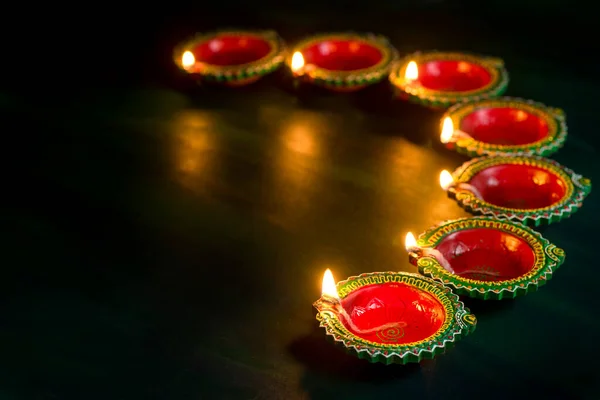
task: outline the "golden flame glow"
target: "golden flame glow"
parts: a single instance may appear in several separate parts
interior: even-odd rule
[[[405,72],[405,79],[413,81],[418,79],[419,75],[418,67],[416,62],[414,61],[410,61],[407,66]]]
[[[322,285],[322,296],[328,296],[339,300],[339,296],[337,291],[336,284],[330,269],[327,269],[324,274]]]
[[[470,72],[472,68],[472,66],[470,63],[464,62],[459,62],[458,65],[458,71],[465,74]]]
[[[521,122],[526,120],[528,118],[528,114],[524,111],[522,110],[518,110],[515,115],[515,118],[517,122]]]
[[[448,143],[451,139],[453,135],[454,131],[454,127],[452,119],[450,117],[446,117],[443,122],[442,130],[441,132],[440,139],[442,143]]]
[[[179,173],[177,179],[185,185],[192,184],[194,188],[200,188],[211,176],[218,143],[213,135],[214,127],[214,123],[209,114],[204,112],[193,110],[188,110],[176,113],[172,126],[172,134],[174,155],[174,159]]]
[[[310,125],[304,124],[290,125],[284,135],[285,144],[288,149],[296,153],[307,156],[313,156],[316,152],[316,147],[314,130]]]
[[[535,171],[533,175],[532,179],[535,184],[541,186],[546,185],[546,184],[550,183],[550,175],[542,171]]]
[[[407,251],[409,251],[413,248],[418,247],[416,239],[412,232],[408,232],[406,235],[405,240],[405,247]]]
[[[195,57],[191,51],[185,51],[182,56],[181,65],[182,63],[183,68],[187,69],[193,66],[196,62]]]
[[[443,170],[440,174],[439,181],[441,186],[443,190],[448,190],[449,187],[453,184],[454,180],[451,174],[451,173],[446,170]]]
[[[304,63],[304,58],[301,52],[298,51],[293,54],[291,62],[291,67],[292,71],[296,72],[297,71],[304,67],[305,61]]]

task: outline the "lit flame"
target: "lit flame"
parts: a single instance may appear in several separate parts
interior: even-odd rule
[[[181,62],[183,67],[183,68],[187,69],[193,66],[196,62],[195,57],[191,51],[187,51],[183,53]]]
[[[411,251],[413,249],[417,247],[417,242],[415,236],[411,233],[413,232],[408,232],[405,239],[405,247],[407,251]]]
[[[405,79],[408,80],[413,81],[418,79],[419,75],[418,67],[416,62],[414,61],[410,61],[407,66],[405,72]]]
[[[442,130],[441,132],[440,139],[442,143],[449,143],[454,133],[454,127],[452,119],[450,117],[446,117],[443,122]]]
[[[443,190],[448,190],[448,189],[454,182],[454,180],[450,172],[446,171],[448,170],[443,170],[440,174],[439,181],[441,186]]]
[[[331,270],[327,269],[324,274],[322,285],[322,296],[328,296],[333,298],[339,300],[339,297],[334,279]]]
[[[304,58],[301,52],[298,51],[293,54],[291,62],[291,70],[295,72],[299,70],[303,67],[304,67],[305,61],[304,63]]]

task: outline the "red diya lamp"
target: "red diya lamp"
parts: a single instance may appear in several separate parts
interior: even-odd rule
[[[534,226],[556,222],[568,217],[581,207],[584,199],[591,192],[591,181],[552,160],[535,156],[528,157],[518,156],[504,156],[471,159],[451,174],[444,170],[440,175],[440,184],[450,197],[455,199],[461,207],[474,214],[481,214],[501,219],[512,220]]]
[[[432,358],[442,353],[463,336],[473,331],[476,325],[476,319],[450,289],[428,278],[416,274],[401,272],[374,272],[351,277],[336,284],[329,268],[323,277],[322,296],[314,305],[318,312],[317,319],[325,330],[327,335],[351,354],[371,362],[406,364]]]
[[[450,108],[442,119],[440,140],[448,148],[469,156],[480,156],[484,155],[495,156],[526,155],[548,156],[554,153],[563,146],[567,136],[567,128],[565,114],[561,109],[548,107],[540,103],[516,98],[504,97],[458,104]]]
[[[397,59],[397,52],[385,37],[372,34],[344,33],[334,33],[314,36],[302,41],[295,46],[286,61],[294,77],[335,91],[344,92],[355,91],[380,81],[388,75],[393,62]]]
[[[435,51],[424,53],[419,52],[410,55],[401,60],[391,72],[390,81],[395,87],[400,98],[433,108],[446,108],[456,103],[483,99],[502,95],[506,89],[509,81],[508,74],[501,59],[453,52],[439,52]]]
[[[531,228],[515,222],[498,220],[487,217],[473,217],[448,221],[429,229],[416,240],[411,233],[407,234],[405,245],[408,252],[410,262],[418,268],[420,273],[452,288],[457,294],[485,300],[509,299],[535,291],[552,277],[553,272],[564,262],[565,254],[563,250],[552,244]]]
[[[282,63],[284,59],[284,43],[275,31],[218,31],[216,32],[199,34],[177,47],[174,53],[174,60],[178,67],[200,81],[216,82],[231,86],[240,86],[255,82],[263,76],[277,69]]]

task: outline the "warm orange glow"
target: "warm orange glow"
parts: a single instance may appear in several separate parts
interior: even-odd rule
[[[450,117],[446,117],[443,122],[442,130],[441,132],[440,139],[442,143],[447,143],[451,140],[454,133],[454,127],[452,119]]]
[[[413,81],[418,79],[419,75],[418,67],[416,62],[414,61],[410,61],[407,66],[405,72],[405,79],[408,80]]]
[[[194,185],[199,185],[206,179],[210,177],[211,164],[214,164],[216,145],[215,136],[212,134],[213,124],[209,114],[191,110],[176,113],[172,126],[172,137],[174,141],[173,150],[175,151],[174,160],[178,168],[179,172],[183,173],[180,177],[185,180],[190,178],[190,182],[194,181]]]
[[[537,185],[541,186],[546,185],[550,183],[550,175],[542,171],[535,171],[532,178],[533,182]]]
[[[188,51],[185,51],[182,56],[181,65],[182,63],[183,68],[188,69],[193,66],[196,62],[195,57],[192,52]]]
[[[411,233],[413,232],[408,232],[405,239],[405,247],[407,251],[411,251],[411,249],[413,249],[417,247],[417,242],[415,236]]]
[[[459,62],[458,65],[458,71],[465,74],[470,72],[472,68],[471,64],[466,62]]]
[[[285,144],[288,149],[296,153],[307,156],[314,156],[316,152],[317,148],[314,138],[316,137],[314,130],[310,125],[304,124],[297,124],[289,127],[284,135]]]
[[[339,300],[339,296],[337,291],[336,284],[330,269],[327,269],[324,274],[322,285],[322,296],[328,296],[335,299]]]
[[[520,110],[518,110],[515,115],[515,117],[516,121],[520,122],[524,121],[528,118],[528,114],[524,111]]]
[[[304,58],[301,52],[298,51],[293,54],[291,62],[291,68],[293,72],[296,72],[303,68],[305,63]]]
[[[446,170],[443,170],[440,174],[439,181],[441,186],[443,190],[448,190],[449,187],[453,184],[454,180],[451,174],[451,173]]]

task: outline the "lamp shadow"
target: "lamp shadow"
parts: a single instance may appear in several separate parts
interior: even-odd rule
[[[420,365],[415,363],[406,365],[371,363],[352,356],[345,353],[326,338],[323,330],[315,326],[310,333],[293,341],[287,348],[294,359],[305,366],[307,375],[317,375],[331,377],[341,380],[364,382],[381,382],[402,379],[420,371]]]
[[[362,93],[363,90],[355,92],[338,92],[293,76],[290,72],[283,69],[274,74],[276,77],[276,87],[280,90],[298,99],[298,101],[303,108],[312,109],[322,109],[324,100],[326,103],[329,99],[346,98],[350,98],[356,93]]]
[[[277,71],[274,73],[264,75],[257,80],[246,84],[236,85],[228,85],[223,82],[212,81],[208,81],[199,76],[190,75],[174,69],[170,70],[170,77],[168,85],[171,89],[194,99],[205,99],[209,106],[213,100],[222,100],[226,102],[233,96],[237,96],[249,93],[264,92],[274,85],[278,79]]]
[[[378,116],[378,131],[389,136],[401,136],[414,143],[428,147],[434,147],[436,142],[440,142],[435,132],[439,132],[439,124],[444,110],[436,110],[398,99],[394,93],[394,89],[385,81],[361,91],[360,95],[353,98],[353,105],[365,113]]]
[[[508,311],[514,307],[515,303],[512,299],[500,300],[483,300],[471,298],[467,298],[461,297],[461,300],[464,304],[475,316],[482,315],[490,315]]]

